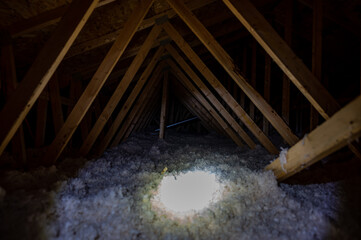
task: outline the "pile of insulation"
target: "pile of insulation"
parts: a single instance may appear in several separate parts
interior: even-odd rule
[[[37,169],[26,173],[17,171],[3,172],[0,191],[0,239],[7,239],[334,239],[353,239],[360,238],[360,198],[351,200],[347,198],[343,182],[338,182],[314,185],[296,185],[278,184],[271,172],[264,172],[262,168],[275,158],[259,146],[254,150],[237,147],[229,140],[214,134],[200,136],[168,133],[166,140],[158,140],[156,136],[149,134],[137,134],[122,144],[109,150],[101,158],[88,161],[81,159],[67,159],[57,166]],[[153,207],[151,203],[160,181],[167,174],[177,174],[194,170],[202,170],[215,173],[228,191],[222,199],[184,221],[173,219]],[[360,191],[359,180],[350,184]],[[168,169],[166,174],[161,171]]]

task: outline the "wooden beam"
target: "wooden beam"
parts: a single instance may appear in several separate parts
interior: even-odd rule
[[[243,144],[240,140],[238,136],[228,125],[223,119],[220,115],[227,111],[222,112],[218,113],[217,110],[212,107],[209,103],[196,88],[179,68],[175,65],[173,61],[167,61],[167,62],[171,67],[174,74],[188,90],[193,96],[195,98],[203,105],[203,107],[207,109],[208,111],[212,116],[219,124],[225,131],[230,138],[239,146],[243,146]],[[250,148],[254,148],[254,144],[252,140],[246,144],[250,144]],[[249,137],[246,133],[245,136]],[[240,130],[239,134],[242,134]],[[245,137],[246,141],[248,139]]]
[[[48,101],[44,99],[40,98],[39,98],[37,102],[36,124],[35,144],[35,147],[39,148],[40,147],[44,146],[45,137],[46,129],[47,113],[48,105]]]
[[[286,74],[283,74],[282,85],[282,116],[284,120],[287,124],[289,124],[290,112],[290,81]],[[292,44],[292,28],[293,16],[294,0],[286,0],[285,8],[286,17],[285,15],[284,36],[285,41],[291,48]]]
[[[122,142],[126,140],[133,130],[136,124],[146,119],[141,119],[146,109],[150,114],[157,103],[156,99],[157,99],[160,92],[160,89],[158,85],[159,81],[158,80],[154,82],[149,82],[145,88],[143,94],[139,98],[135,104],[134,107],[127,118],[114,139],[111,145],[112,147],[118,145],[122,140]]]
[[[205,78],[214,88],[234,112],[237,116],[255,136],[267,150],[271,153],[279,153],[275,147],[272,143],[264,134],[249,116],[238,103],[224,87],[215,76],[197,55],[177,32],[172,26],[169,22],[162,25],[164,29],[177,44],[185,54],[202,74]],[[187,74],[192,74],[191,78],[198,86],[202,91],[205,91],[205,95],[212,97],[212,103],[218,101],[211,93],[204,84],[178,53],[175,49],[169,45],[165,47],[172,56],[181,66],[182,68],[186,69]],[[247,139],[248,135],[246,134],[242,134],[242,130],[238,131],[240,129],[239,123],[230,125],[237,128],[237,132]],[[230,123],[235,120],[231,117],[228,119]],[[220,112],[224,111],[221,107],[219,110]],[[229,113],[226,110],[225,114]],[[217,105],[220,107],[223,105]],[[248,141],[248,143],[252,143]]]
[[[49,92],[51,107],[52,111],[53,123],[55,135],[59,132],[64,123],[61,100],[60,93],[58,78],[57,74],[55,73],[49,82]]]
[[[321,81],[322,75],[322,42],[323,8],[323,0],[314,0],[313,17],[313,24],[312,47],[312,72],[317,79],[317,80],[323,82]],[[314,109],[311,104],[310,115],[310,132],[317,127],[319,122],[319,115],[316,109]]]
[[[134,102],[138,96],[155,67],[155,66],[163,52],[163,48],[161,46],[153,57],[151,64],[148,65],[138,80],[137,83],[126,101],[123,105],[117,116],[112,124],[108,130],[107,134],[105,136],[102,140],[99,146],[98,150],[99,148],[98,155],[105,151],[108,146],[113,138],[130,109]],[[149,81],[155,81],[160,73],[163,66],[162,65],[158,65]]]
[[[120,33],[121,29],[115,31],[107,34],[98,38],[83,42],[76,45],[71,49],[65,58],[69,58],[75,56],[104,45],[113,42]],[[151,27],[155,24],[155,20],[165,15],[169,18],[173,18],[177,14],[173,10],[169,10],[164,13],[158,14],[143,20],[139,27],[137,31],[139,31]],[[187,3],[188,7],[193,10],[200,8],[209,4],[216,0],[192,0]],[[126,57],[130,57],[136,55],[140,47],[135,48],[130,50],[125,53]],[[153,46],[158,48],[158,45]]]
[[[176,88],[174,91],[175,95],[177,96],[179,100],[189,111],[200,119],[204,125],[206,129],[212,132],[212,130],[216,131],[221,134],[227,135],[227,134],[224,130],[201,103],[195,98],[194,98],[190,92],[183,87],[180,83],[174,82],[173,83],[175,84]]]
[[[68,4],[40,13],[40,14],[30,18],[22,20],[13,24],[8,27],[7,28],[12,37],[16,37],[23,34],[43,28],[56,23],[59,21],[69,8],[69,4]],[[97,3],[96,8],[107,4],[116,1],[114,0],[100,0],[98,4]]]
[[[253,41],[252,40],[251,50],[252,48],[251,54],[252,52],[251,61],[251,79],[250,83],[253,88],[256,89],[257,77],[257,42]],[[251,100],[249,109],[251,119],[255,120],[255,105],[254,105]]]
[[[151,78],[146,85],[142,93],[138,99],[136,103],[132,109],[126,120],[115,137],[111,145],[114,146],[118,144],[124,137],[129,127],[136,121],[135,117],[139,118],[139,113],[141,116],[143,112],[146,105],[145,103],[150,101],[153,97],[154,92],[159,88],[157,88],[159,76],[163,65],[159,65],[156,69],[154,73]],[[112,127],[117,131],[120,124],[112,125],[106,136],[101,142],[103,143],[105,138],[109,142],[113,136],[109,135],[116,135],[111,132]],[[98,155],[103,152],[107,148],[108,143],[104,144],[101,144],[97,151]],[[122,121],[123,119],[118,118]]]
[[[176,81],[172,81],[175,86],[174,92],[178,98],[181,103],[185,105],[188,110],[196,116],[200,118],[202,122],[204,122],[205,126],[210,132],[215,131],[219,134],[222,135],[226,136],[228,135],[226,131],[222,127],[217,120],[213,117],[212,113],[207,110],[202,104],[202,103],[198,101],[196,97],[194,97],[190,91],[179,82],[180,80]]]
[[[6,99],[9,99],[11,95],[13,95],[15,90],[18,86],[16,72],[15,61],[12,44],[11,45],[11,40],[9,36],[3,36],[3,40],[6,37],[8,41],[4,43],[1,47],[1,67],[0,65],[1,72],[1,77],[0,81],[1,81],[5,84]],[[24,167],[27,161],[26,146],[24,136],[24,131],[22,126],[19,127],[14,136],[12,140],[12,154],[15,161],[15,167]]]
[[[163,89],[161,106],[160,123],[159,139],[164,139],[165,132],[166,118],[167,113],[168,97],[168,71],[165,71],[164,74],[163,84],[162,89]]]
[[[303,94],[323,117],[327,119],[340,108],[338,104],[335,100],[322,85],[302,61],[302,60],[297,57],[292,50],[258,11],[248,0],[222,0],[264,49],[272,58],[289,78]]]
[[[255,144],[253,141],[229,113],[226,109],[211,92],[197,75],[178,53],[177,53],[175,49],[168,45],[166,48],[171,54],[174,59],[181,65],[181,67],[198,87],[200,90],[212,104],[217,111],[218,111],[219,115],[223,117],[226,121],[238,134],[246,143],[251,149],[255,148]],[[188,79],[181,71],[173,61],[167,61],[167,62],[175,73],[182,81],[182,82],[187,88],[194,96],[200,94],[198,91]],[[199,100],[203,105],[205,100],[202,101]]]
[[[267,170],[272,170],[279,181],[281,181],[291,176],[327,156],[333,152],[341,148],[361,136],[361,95],[353,101],[335,114],[332,117],[306,136],[295,145],[289,149],[282,160],[282,162],[279,157],[265,168]]]
[[[0,114],[0,124],[2,127],[0,131],[0,156],[7,145],[39,96],[43,90],[73,42],[89,17],[98,1],[96,0],[77,0],[72,2],[66,14],[62,19],[54,33],[44,46],[35,60],[32,66],[25,76],[9,101],[4,107]]]
[[[245,77],[247,77],[247,46],[245,46],[243,47],[242,58],[242,72]],[[246,95],[243,90],[241,90],[240,103],[241,107],[244,109],[246,105]]]
[[[155,102],[151,102],[145,103],[144,109],[146,109],[149,111],[142,111],[144,112],[139,111],[135,117],[135,121],[131,123],[135,123],[135,125],[133,131],[137,132],[140,131],[147,126],[147,125],[151,120],[151,118],[154,113],[153,111],[155,106],[157,103],[154,99],[149,101],[153,101]],[[153,96],[153,98],[159,98],[159,96]],[[128,121],[128,118],[127,119]],[[125,126],[125,123],[124,124]]]
[[[113,94],[104,108],[101,114],[98,118],[95,124],[86,138],[83,143],[81,147],[79,152],[80,156],[84,156],[88,154],[95,141],[102,130],[127,89],[134,78],[136,74],[150,50],[153,43],[158,36],[162,28],[157,25],[152,29],[137,55],[133,60],[122,79],[119,83]],[[157,53],[150,64],[155,65],[156,61],[154,58],[158,58],[163,53],[159,49]]]
[[[102,62],[80,98],[53,142],[50,146],[44,157],[44,160],[52,164],[57,160],[78,126],[84,116],[101,89],[110,73],[112,71],[118,60],[123,53],[149,9],[153,2],[153,0],[146,0],[141,2],[135,9],[136,9],[127,21],[123,29]]]
[[[248,84],[246,80],[240,73],[237,66],[233,62],[231,58],[226,52],[217,42],[214,38],[203,25],[187,7],[179,0],[167,0],[168,2],[179,15],[188,26],[195,34],[207,48],[223,67],[250,99],[257,107],[273,126],[287,142],[288,144],[292,145],[298,141],[297,136],[293,134],[291,130],[283,120],[279,116],[276,112],[263,98],[255,89],[251,87],[249,83]]]
[[[265,67],[264,86],[264,97],[266,101],[270,103],[270,98],[271,74],[271,59],[267,54],[265,57]],[[263,131],[267,137],[269,134],[269,123],[265,117],[263,117]]]

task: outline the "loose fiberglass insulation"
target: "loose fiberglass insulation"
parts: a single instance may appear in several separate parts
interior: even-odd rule
[[[66,159],[60,165],[47,168],[41,168],[25,173],[17,171],[3,172],[0,191],[0,239],[7,239],[357,239],[361,239],[360,230],[360,179],[347,182],[337,182],[313,185],[296,185],[278,184],[272,173],[263,171],[263,167],[276,157],[271,156],[261,147],[251,150],[235,146],[230,140],[213,134],[200,136],[180,134],[174,134],[170,131],[164,141],[150,134],[138,134],[130,138],[124,143],[107,151],[102,157],[87,162],[83,159]],[[159,195],[162,180],[184,176],[188,173],[200,173],[204,173],[205,182],[216,180],[215,188],[209,186],[212,200],[206,202],[205,207],[192,207],[185,218],[179,218],[168,211],[170,207],[153,206]],[[183,190],[174,190],[174,194],[180,194]],[[343,188],[347,185],[350,189]]]

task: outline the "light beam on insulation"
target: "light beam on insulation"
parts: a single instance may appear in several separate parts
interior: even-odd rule
[[[223,192],[223,184],[218,181],[217,176],[213,173],[202,171],[190,171],[175,176],[171,175],[165,176],[160,183],[157,193],[154,197],[152,203],[153,206],[171,214],[172,215],[180,218],[187,216],[205,209],[211,204],[220,200]]]

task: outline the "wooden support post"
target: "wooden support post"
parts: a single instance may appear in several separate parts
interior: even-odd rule
[[[238,67],[234,64],[232,59],[223,48],[219,44],[203,25],[183,3],[181,0],[168,0],[167,1],[179,15],[188,26],[207,48],[239,86],[273,126],[287,142],[288,144],[293,145],[298,141],[298,137],[292,133],[291,129],[287,125],[271,106],[267,103],[259,93],[247,83],[246,79],[239,73]],[[163,27],[167,26],[165,23]]]
[[[170,65],[175,76],[179,79],[193,96],[195,98],[210,112],[213,117],[225,131],[230,138],[239,146],[241,146],[244,144],[240,140],[238,136],[228,125],[223,119],[220,114],[225,114],[223,113],[227,111],[225,109],[219,114],[216,109],[214,109],[202,95],[193,85],[184,74],[175,64],[173,61],[167,61],[169,65]],[[251,140],[252,141],[247,141],[251,148],[255,147],[251,144],[254,142]],[[241,137],[246,136],[245,139],[247,139],[247,134],[246,134]],[[241,131],[239,131],[239,135],[241,133],[242,135]],[[219,103],[218,107],[221,104]]]
[[[98,154],[100,154],[106,150],[112,139],[116,133],[127,114],[140,92],[146,82],[151,74],[159,58],[163,52],[163,48],[161,46],[158,50],[153,57],[152,63],[148,65],[142,74],[137,82],[136,86],[134,88],[126,101],[123,105],[117,116],[108,131],[104,138],[103,138],[99,147],[100,151]],[[160,74],[161,69],[162,65],[158,65],[153,74],[150,81],[155,81],[154,79],[158,78],[158,74]]]
[[[287,124],[289,124],[290,112],[290,81],[286,74],[283,74],[282,85],[282,116],[284,120]],[[291,48],[292,42],[292,32],[293,10],[293,1],[295,0],[286,0],[286,9],[285,11],[286,15],[285,19],[284,36],[285,41]]]
[[[223,99],[231,108],[237,116],[269,152],[274,154],[278,153],[278,150],[259,128],[233,97],[229,93],[223,86],[197,55],[177,32],[172,27],[169,23],[165,23],[163,26],[167,32],[191,61],[204,76],[206,80],[210,83]],[[209,90],[205,85],[177,52],[176,50],[169,45],[165,47],[172,56],[181,66],[202,91],[205,91],[205,95],[210,98],[211,103],[219,102],[217,99]],[[246,139],[249,139],[248,135],[242,133],[243,129],[239,125],[230,115],[227,120],[231,125],[244,140],[252,149],[252,142]],[[220,113],[229,114],[220,103],[215,105]]]
[[[265,67],[264,86],[264,97],[266,101],[270,103],[270,94],[271,76],[271,59],[267,54],[265,57]],[[269,123],[265,117],[263,117],[263,131],[267,137],[269,134]]]
[[[57,134],[63,125],[64,121],[62,107],[60,93],[58,78],[58,77],[57,73],[54,73],[54,74],[50,81],[49,82],[49,94],[52,112],[53,121],[54,129],[55,134]]]
[[[252,47],[251,45],[252,50],[251,69],[251,81],[250,83],[253,88],[256,89],[257,68],[257,43],[256,41],[252,41]],[[255,105],[254,105],[251,100],[250,105],[250,111],[249,111],[251,119],[255,120]]]
[[[323,2],[322,0],[314,0],[313,16],[313,20],[312,53],[312,72],[319,82],[323,76],[321,75],[322,71],[322,24],[323,12],[322,8]],[[316,109],[311,106],[310,117],[310,131],[316,128],[319,122],[319,115]]]
[[[353,101],[331,117],[331,118],[318,127],[306,136],[295,145],[288,150],[282,161],[278,158],[275,160],[264,169],[268,170],[272,170],[279,181],[281,181],[291,176],[327,156],[333,152],[341,148],[361,136],[361,95]]]
[[[98,2],[97,0],[77,0],[72,2],[66,14],[62,19],[54,33],[45,45],[35,60],[32,66],[9,101],[4,107],[0,114],[0,126],[2,126],[0,130],[0,156],[7,145],[23,121],[33,105],[45,87],[66,53],[89,17]]]
[[[166,71],[165,73],[164,71],[164,76],[162,89],[163,89],[161,106],[160,123],[159,139],[164,139],[165,132],[166,118],[167,113],[168,95],[168,71]]]
[[[8,38],[7,40],[1,48],[1,77],[0,81],[4,81],[6,93],[6,98],[9,99],[14,93],[18,85],[16,73],[15,62],[11,40],[9,36],[1,36],[4,38]],[[22,126],[19,127],[14,136],[12,140],[12,154],[15,161],[16,167],[24,167],[26,163],[27,159],[26,152],[26,146],[24,136],[24,131]]]
[[[125,24],[125,26],[103,60],[90,82],[75,106],[61,129],[50,146],[44,157],[44,162],[52,164],[57,160],[78,126],[84,116],[111,72],[135,33],[140,24],[154,0],[145,0],[140,2],[133,12],[133,13]]]
[[[289,78],[317,110],[325,119],[327,119],[340,108],[337,102],[322,85],[302,61],[296,56],[292,50],[266,20],[248,0],[222,0],[227,6],[254,37],[258,42]]]
[[[46,129],[47,113],[48,105],[48,101],[44,99],[40,98],[39,98],[37,102],[37,107],[36,126],[35,143],[35,147],[39,148],[40,147],[44,146]]]
[[[147,38],[139,51],[137,55],[133,60],[131,64],[109,100],[107,104],[104,108],[101,114],[85,140],[82,145],[79,152],[80,156],[85,156],[89,152],[95,141],[107,122],[109,118],[112,114],[114,110],[123,96],[126,90],[129,86],[131,82],[134,78],[137,72],[141,66],[155,40],[158,36],[162,28],[156,25],[149,34]],[[156,60],[162,53],[159,49],[157,53],[150,64],[156,65]]]

